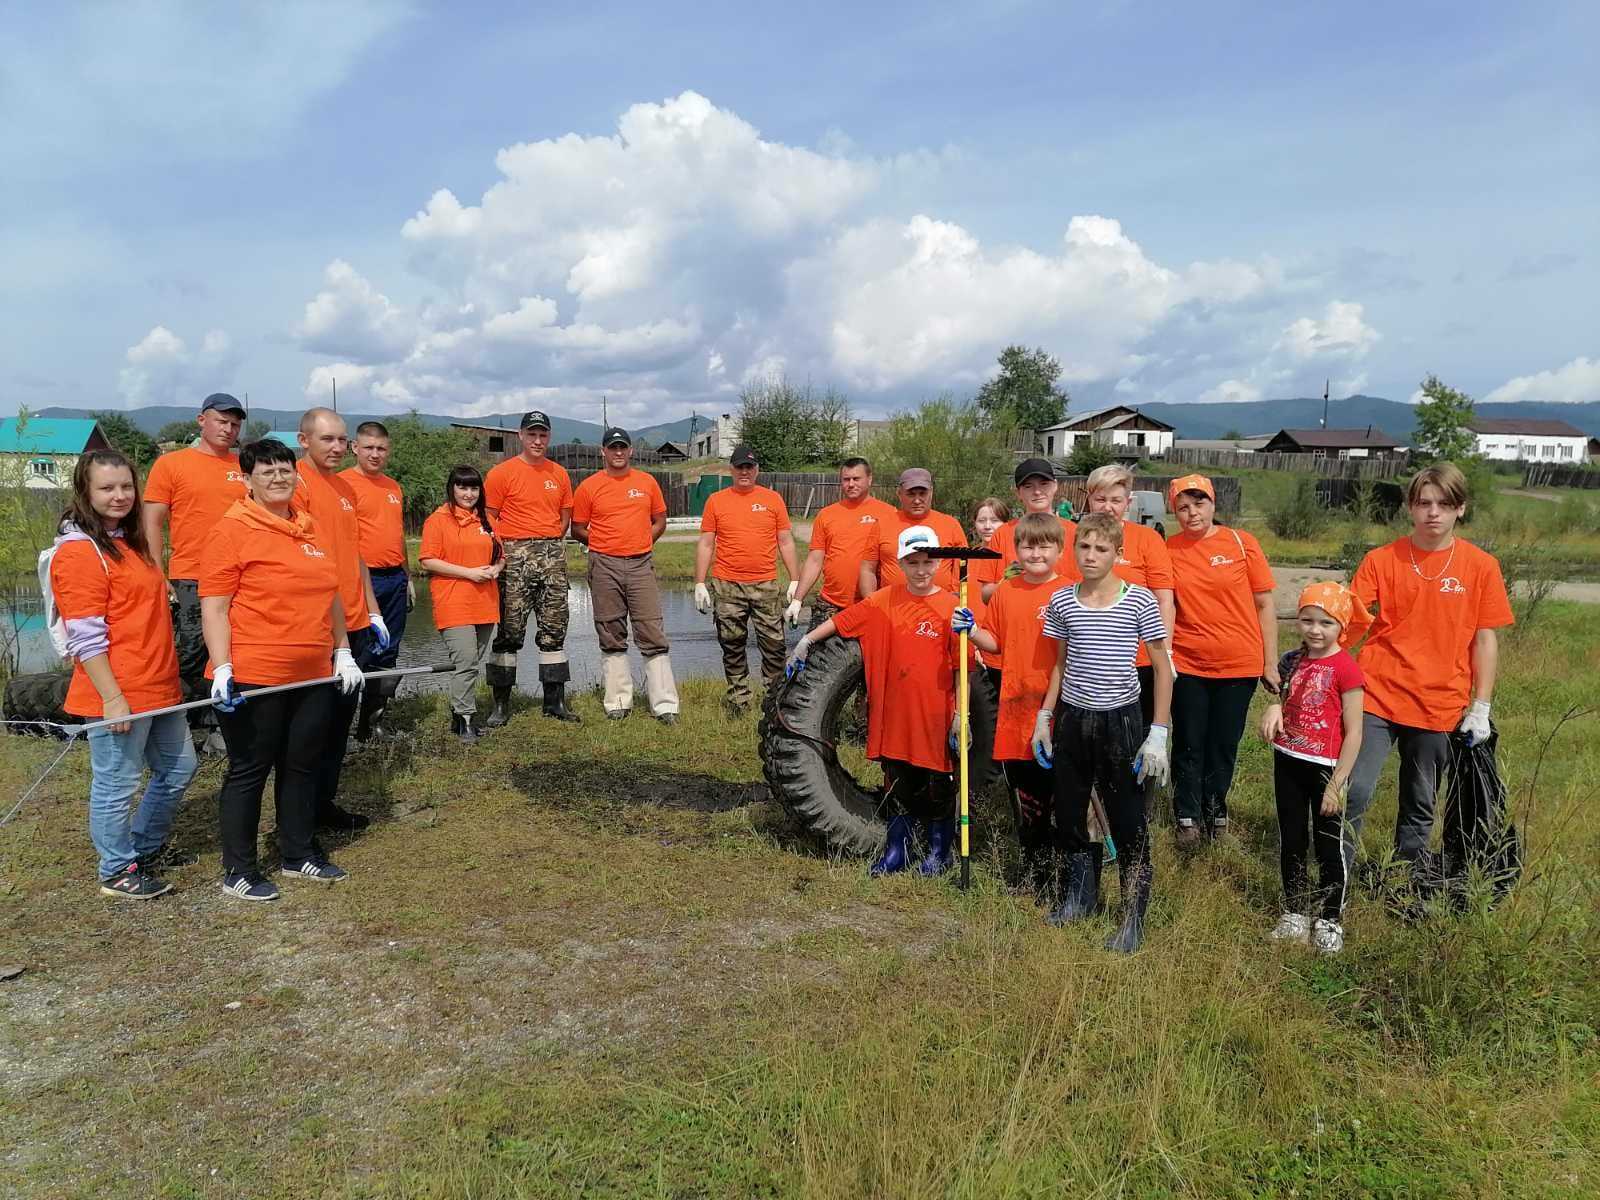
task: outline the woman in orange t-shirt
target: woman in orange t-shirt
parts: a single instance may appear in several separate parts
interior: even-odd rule
[[[1192,848],[1199,844],[1203,833],[1214,838],[1228,831],[1227,799],[1251,699],[1259,679],[1275,695],[1278,687],[1277,621],[1273,602],[1274,579],[1258,541],[1248,533],[1215,524],[1215,491],[1208,477],[1192,473],[1169,484],[1169,502],[1181,529],[1167,541],[1175,584],[1175,613],[1172,655],[1176,671],[1172,703],[1173,739],[1172,772],[1179,847]]]
[[[75,716],[115,722],[91,729],[86,736],[90,753],[89,830],[99,858],[100,892],[119,899],[151,899],[172,887],[153,873],[179,802],[196,768],[196,758],[184,713],[140,718],[137,714],[179,704],[182,699],[165,576],[153,558],[143,535],[137,479],[129,461],[115,450],[85,452],[75,466],[71,501],[62,519],[50,567],[51,596],[65,628],[67,650],[74,666],[64,709]],[[135,817],[132,806],[146,765],[152,773]]]
[[[328,860],[313,838],[318,778],[335,709],[334,686],[347,697],[362,685],[362,675],[349,649],[333,535],[293,506],[297,477],[294,451],[280,441],[264,439],[243,446],[239,462],[250,494],[232,505],[206,541],[198,584],[214,702],[230,760],[218,799],[226,895],[245,901],[276,901],[280,891],[259,871],[257,845],[261,800],[268,774],[275,772],[276,835],[283,876],[328,883],[345,879],[348,873]],[[327,681],[264,695],[250,695],[250,688],[315,681]]]
[[[418,562],[428,574],[434,621],[443,638],[455,669],[450,686],[453,734],[470,745],[479,737],[473,721],[477,714],[476,687],[478,673],[492,641],[499,612],[498,578],[503,567],[503,551],[494,523],[486,511],[481,475],[474,467],[462,465],[452,469],[446,483],[446,500],[428,517],[423,527]]]

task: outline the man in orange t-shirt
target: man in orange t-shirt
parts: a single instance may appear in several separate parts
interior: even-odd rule
[[[500,581],[501,616],[485,673],[494,695],[494,707],[484,726],[501,727],[510,719],[510,696],[516,681],[517,657],[523,646],[530,615],[535,620],[544,716],[566,722],[578,722],[578,716],[566,707],[564,690],[572,675],[565,643],[569,621],[568,582],[564,539],[571,525],[574,497],[569,475],[563,467],[548,458],[552,424],[547,413],[535,409],[524,414],[519,427],[521,453],[494,466],[485,477],[484,496],[487,509],[499,526],[506,556]]]
[[[1354,574],[1352,592],[1377,617],[1357,657],[1365,679],[1365,712],[1360,749],[1349,780],[1344,849],[1347,869],[1353,864],[1362,822],[1390,750],[1398,742],[1400,754],[1399,799],[1394,845],[1396,856],[1415,865],[1426,853],[1432,831],[1439,778],[1449,760],[1452,730],[1476,744],[1494,736],[1489,720],[1498,664],[1497,629],[1514,623],[1500,564],[1492,555],[1455,536],[1455,526],[1465,513],[1468,496],[1465,476],[1450,463],[1420,470],[1410,481],[1406,496],[1413,527],[1412,534],[1369,552]]]
[[[1022,512],[996,529],[988,546],[1002,556],[998,559],[976,560],[970,565],[969,580],[979,585],[981,599],[987,601],[1006,574],[1015,574],[1018,561],[1015,531],[1020,516],[1030,513],[1054,514],[1059,486],[1054,467],[1047,459],[1029,458],[1018,464],[1014,471],[1014,487]],[[1077,528],[1073,521],[1058,517],[1066,550],[1059,562],[1059,569],[1066,582],[1077,582],[1078,574],[1072,550]]]
[[[779,493],[756,484],[760,466],[751,446],[737,445],[730,459],[735,485],[712,494],[704,509],[696,554],[695,603],[701,613],[713,612],[727,683],[724,705],[731,717],[741,714],[751,702],[747,652],[748,626],[754,625],[765,678],[769,684],[782,673],[784,660],[783,605],[778,588],[776,562],[780,556],[794,588],[798,580],[796,552],[786,505]]]
[[[896,509],[871,495],[872,470],[866,458],[852,457],[843,462],[838,473],[842,499],[821,509],[813,523],[808,554],[796,585],[790,589],[786,617],[791,625],[797,624],[802,601],[821,577],[820,596],[810,604],[810,628],[816,628],[822,622],[855,602],[860,596],[860,569],[863,561],[876,560],[879,528],[893,518]]]
[[[358,425],[351,449],[357,464],[340,472],[339,477],[348,484],[356,506],[360,557],[368,570],[373,596],[389,637],[386,647],[378,649],[376,639],[366,638],[356,661],[365,671],[395,668],[409,610],[415,598],[407,567],[404,518],[404,496],[400,484],[384,472],[393,447],[388,429],[381,422],[371,419]],[[364,687],[356,733],[357,741],[368,741],[400,682],[397,677],[373,681]]]
[[[246,494],[246,481],[239,467],[236,445],[247,412],[233,396],[216,392],[204,398],[198,416],[199,440],[196,445],[168,452],[155,459],[145,484],[141,508],[141,526],[152,555],[160,563],[164,529],[170,521],[170,556],[167,566],[179,671],[186,701],[200,698],[209,692],[204,673],[207,661],[197,583],[203,547],[213,528],[230,506]],[[189,720],[204,753],[226,753],[211,708],[190,711]]]
[[[926,552],[941,545],[931,527],[911,525],[897,536],[896,559],[907,582],[883,587],[801,637],[788,661],[791,672],[803,669],[812,644],[836,635],[859,640],[865,664],[868,707],[867,758],[880,763],[885,778],[885,806],[891,815],[884,850],[869,870],[874,876],[902,871],[910,866],[912,822],[920,819],[927,828],[929,851],[920,868],[922,875],[938,875],[954,864],[954,787],[951,746],[954,737],[960,639],[951,622],[958,600],[935,583],[940,563]]]
[[[897,491],[898,507],[890,517],[879,522],[877,546],[860,564],[859,592],[866,597],[880,588],[905,583],[906,577],[897,559],[899,537],[906,529],[921,526],[932,529],[942,547],[964,547],[968,545],[965,532],[957,519],[933,508],[934,488],[932,473],[923,468],[909,468],[901,473]],[[953,559],[937,560],[934,585],[955,595],[959,589],[959,562]]]
[[[655,477],[631,467],[631,437],[624,428],[610,427],[602,435],[605,469],[584,480],[574,494],[572,534],[590,549],[588,574],[595,627],[603,661],[603,704],[609,720],[625,720],[632,706],[633,682],[626,655],[629,623],[644,662],[646,695],[654,716],[666,725],[676,724],[680,705],[671,667],[659,590],[653,568],[653,546],[666,528],[666,504]]]

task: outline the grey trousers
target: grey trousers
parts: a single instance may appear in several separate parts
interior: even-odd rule
[[[1354,864],[1363,818],[1373,799],[1382,769],[1392,748],[1398,742],[1400,757],[1398,809],[1394,845],[1396,857],[1414,863],[1426,852],[1433,827],[1439,781],[1450,755],[1450,734],[1407,727],[1366,712],[1362,728],[1362,743],[1350,777],[1343,846],[1347,874]]]
[[[449,690],[452,712],[457,715],[472,717],[477,712],[476,687],[479,669],[490,647],[496,626],[489,624],[451,626],[440,631],[455,670],[450,677]]]

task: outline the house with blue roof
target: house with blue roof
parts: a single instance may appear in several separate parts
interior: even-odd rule
[[[70,486],[73,471],[80,456],[87,451],[113,448],[96,421],[91,418],[47,418],[30,416],[0,418],[0,486],[23,486],[36,489],[62,489]]]

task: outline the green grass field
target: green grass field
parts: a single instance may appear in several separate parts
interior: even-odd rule
[[[289,883],[279,904],[244,906],[220,896],[214,818],[220,766],[207,764],[190,792],[177,835],[202,861],[172,873],[176,893],[142,906],[100,898],[83,821],[88,768],[80,749],[0,834],[0,964],[26,968],[0,987],[0,1194],[300,1197],[757,1196],[1588,1197],[1600,1193],[1600,829],[1593,820],[1600,752],[1595,716],[1561,722],[1568,709],[1596,706],[1600,651],[1589,607],[1551,603],[1507,644],[1496,708],[1516,813],[1529,846],[1526,881],[1503,907],[1403,925],[1365,894],[1352,898],[1346,954],[1330,961],[1264,940],[1277,912],[1276,849],[1263,747],[1247,735],[1235,797],[1241,841],[1182,868],[1158,830],[1156,896],[1146,950],[1126,961],[1101,951],[1109,918],[1062,933],[1010,889],[1002,802],[979,801],[974,890],[904,877],[873,884],[859,862],[829,861],[808,849],[761,785],[753,720],[725,723],[710,682],[688,683],[681,725],[603,722],[596,697],[581,696],[582,727],[559,729],[525,706],[508,729],[471,751],[450,741],[436,701],[403,701],[406,742],[352,759],[345,801],[375,817],[370,831],[333,849],[353,878],[337,887]],[[52,743],[8,738],[0,764],[0,795],[13,799],[59,751]],[[1380,854],[1393,820],[1392,767],[1365,839]]]

